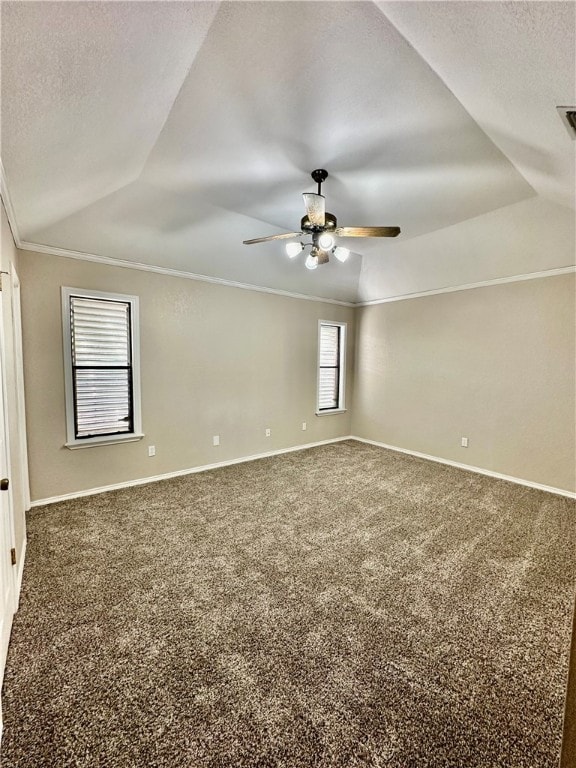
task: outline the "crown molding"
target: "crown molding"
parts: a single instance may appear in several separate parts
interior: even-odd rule
[[[226,279],[137,262],[107,257],[24,241],[19,241],[18,248],[22,250],[102,264],[108,266],[138,270],[180,278],[204,282],[258,292],[279,295],[284,297],[350,307],[357,306],[353,303],[345,301],[286,291],[263,286],[238,282]]]
[[[10,227],[15,244],[18,248],[21,248],[22,244],[20,237],[15,214],[9,191],[5,172],[1,158],[0,159],[0,197],[2,198]]]
[[[103,264],[108,266],[132,269],[170,276],[281,296],[291,298],[355,308],[408,300],[523,281],[576,273],[576,264],[563,267],[490,279],[473,283],[450,286],[418,292],[403,294],[367,301],[351,302],[314,296],[249,284],[163,267],[102,256],[21,240],[2,162],[0,158],[0,191],[13,237],[18,249]]]
[[[110,266],[151,272],[179,278],[188,279],[247,290],[277,295],[285,297],[349,307],[356,306],[353,302],[339,300],[308,295],[240,282],[141,263],[117,259],[25,241],[21,239],[8,187],[7,176],[0,158],[0,191],[15,244],[18,249],[103,264]]]
[[[302,300],[331,304],[353,308],[371,306],[393,302],[417,299],[425,297],[512,283],[576,273],[576,265],[568,266],[492,279],[473,283],[450,286],[419,292],[395,295],[390,297],[362,302],[350,302],[296,293],[268,287],[245,283],[158,266],[107,257],[19,240],[15,239],[17,247],[23,250],[96,263],[114,267],[133,269],[180,278],[187,279]],[[8,215],[11,227],[16,234],[9,214]]]
[[[357,302],[354,306],[359,307],[363,307],[376,305],[399,301],[410,300],[430,296],[475,289],[504,284],[544,278],[576,273],[576,265],[568,266],[498,278],[468,284],[464,284],[425,291],[397,295],[380,299],[361,302]]]

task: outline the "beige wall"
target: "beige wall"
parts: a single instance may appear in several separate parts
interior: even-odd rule
[[[575,491],[575,275],[563,275],[364,307],[358,310],[355,384],[352,431],[357,436],[570,491]],[[460,447],[461,436],[469,437],[469,448]]]
[[[13,302],[15,301],[15,290],[12,283],[14,271],[19,276],[18,256],[3,204],[1,204],[1,235],[0,268],[4,274],[2,276],[2,317],[4,341],[4,354],[7,395],[8,427],[8,435],[10,451],[9,461],[11,493],[13,512],[17,564],[21,565],[21,555],[26,535],[25,516],[25,509],[27,505],[26,470],[22,457],[25,447],[21,445],[20,439],[21,433],[19,419],[24,417],[22,403],[18,396],[18,373],[15,349],[14,316]]]
[[[360,308],[349,308],[22,251],[19,268],[22,285],[26,388],[32,497],[33,501],[350,434],[562,489],[574,491],[574,275],[551,277]],[[61,285],[137,294],[141,302],[143,442],[70,451],[64,447],[65,428],[60,296]],[[315,417],[317,319],[348,321],[348,414]],[[353,321],[356,312],[356,364],[352,399]],[[146,447],[154,443],[158,455],[149,459]],[[221,447],[212,447],[212,435],[220,434]],[[469,437],[469,448],[460,448],[460,437]],[[264,438],[265,427],[272,428],[272,438]]]
[[[318,319],[346,321],[349,325],[347,394],[352,398],[353,347],[353,309],[336,305],[298,299],[23,251],[19,252],[22,289],[25,374],[32,501],[350,434],[350,414],[315,417],[317,339]],[[134,294],[140,297],[143,441],[73,450],[64,447],[66,436],[60,286]],[[149,459],[147,449],[150,444],[156,445],[156,456]],[[211,437],[220,434],[221,446],[213,447]],[[266,428],[273,430],[270,439],[263,436]],[[302,422],[307,421],[307,431],[302,431]]]

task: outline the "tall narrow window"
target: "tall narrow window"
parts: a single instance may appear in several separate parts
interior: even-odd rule
[[[138,297],[80,291],[64,288],[63,293],[63,317],[66,375],[68,447],[130,439],[141,437],[137,332],[138,316]]]
[[[318,397],[318,413],[325,413],[344,409],[344,366],[345,324],[339,323],[330,323],[321,321],[319,328]]]

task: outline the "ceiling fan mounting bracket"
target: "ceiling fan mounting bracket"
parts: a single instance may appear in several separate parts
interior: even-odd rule
[[[328,176],[328,172],[324,169],[316,169],[311,172],[311,176],[314,181],[318,184],[318,194],[321,194],[321,187],[322,183],[326,180]]]
[[[328,172],[324,169],[317,169],[313,171],[312,170],[311,175],[312,179],[317,183],[323,183],[328,176]]]

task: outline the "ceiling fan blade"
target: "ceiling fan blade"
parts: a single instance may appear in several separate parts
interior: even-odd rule
[[[251,244],[270,241],[290,238],[302,236],[302,232],[292,232],[283,234],[275,235],[243,241],[243,244]]]
[[[306,209],[306,214],[310,222],[314,226],[324,226],[325,222],[325,197],[322,195],[314,193],[303,193],[304,204]]]
[[[395,237],[400,234],[400,227],[339,227],[334,230],[334,234],[341,237]]]

